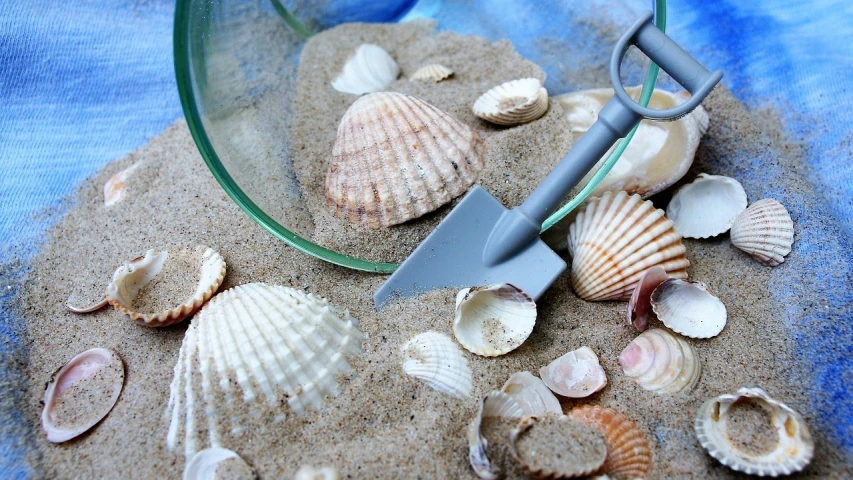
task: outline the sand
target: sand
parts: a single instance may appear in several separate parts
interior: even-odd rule
[[[78,189],[67,212],[32,263],[20,300],[21,316],[27,320],[29,389],[21,406],[32,429],[33,447],[28,459],[40,478],[179,478],[185,462],[183,451],[166,449],[168,390],[187,323],[161,329],[145,328],[110,308],[86,316],[66,312],[62,306],[69,294],[80,305],[99,298],[115,267],[157,245],[202,243],[220,251],[229,266],[222,290],[242,283],[263,281],[285,285],[327,297],[337,306],[349,309],[367,335],[362,356],[352,359],[353,374],[340,378],[341,394],[316,412],[275,423],[259,417],[241,435],[222,437],[222,446],[235,450],[264,478],[291,478],[301,465],[334,466],[347,478],[475,478],[468,464],[465,428],[483,394],[500,387],[514,371],[536,371],[564,353],[586,345],[596,352],[609,379],[606,388],[587,399],[563,400],[564,408],[590,403],[615,408],[634,420],[647,433],[653,449],[653,465],[649,478],[733,478],[738,476],[708,456],[697,443],[692,428],[693,416],[705,399],[755,383],[802,414],[811,425],[816,425],[814,400],[804,395],[808,374],[798,367],[793,342],[780,319],[793,311],[775,301],[767,286],[775,274],[795,275],[802,262],[794,252],[776,271],[764,267],[730,245],[726,238],[686,242],[691,277],[704,282],[728,306],[729,322],[719,337],[692,341],[704,366],[699,385],[689,393],[655,396],[622,375],[616,357],[637,333],[624,324],[624,302],[584,303],[572,293],[567,275],[562,276],[538,302],[539,315],[533,333],[521,347],[502,357],[484,358],[465,352],[475,380],[471,399],[449,398],[402,374],[400,348],[410,337],[430,329],[450,335],[456,291],[440,290],[396,303],[376,313],[371,297],[385,277],[340,268],[296,251],[262,229],[229,199],[202,162],[185,123],[181,120],[141,149],[107,166]],[[38,425],[39,401],[51,373],[75,354],[96,346],[113,349],[126,362],[126,387],[112,412],[91,432],[59,446],[47,443]],[[782,145],[786,137],[775,130],[772,114],[757,118],[743,108],[725,88],[719,87],[705,102],[712,124],[687,179],[701,172],[739,176],[741,165],[718,160],[722,151],[759,152]],[[821,429],[811,429],[818,446],[813,464],[795,478],[844,478],[853,474],[850,465]],[[517,158],[559,156],[548,146],[568,139],[523,139],[518,135],[536,126],[496,130]],[[806,168],[794,149],[784,144],[786,154],[778,156],[784,191],[807,195],[809,187],[794,172]],[[142,165],[128,178],[128,198],[108,209],[103,206],[102,186],[112,175],[139,160]],[[492,180],[489,189],[501,196],[508,183],[507,204],[531,188],[535,178]],[[392,35],[413,39],[423,34],[400,27],[359,28],[354,32],[389,43]],[[407,244],[398,241],[405,226],[382,242],[382,257],[405,258]],[[335,123],[314,122],[314,132],[329,145]],[[471,42],[471,50],[485,41],[452,37],[456,49]],[[356,237],[346,235],[335,237],[351,247],[357,247]],[[459,106],[453,113],[481,129]],[[499,69],[501,64],[482,58],[483,67]],[[251,117],[255,105],[249,104],[244,116]],[[301,139],[306,148],[318,139]]]

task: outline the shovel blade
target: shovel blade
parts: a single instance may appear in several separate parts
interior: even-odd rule
[[[492,231],[507,208],[480,186],[475,186],[439,225],[400,266],[374,295],[375,306],[379,309],[390,300],[408,297],[439,288],[454,287],[460,288],[498,283],[512,283],[536,300],[566,268],[566,263],[540,239],[536,239],[515,255],[502,263],[488,267],[483,260],[483,252]]]

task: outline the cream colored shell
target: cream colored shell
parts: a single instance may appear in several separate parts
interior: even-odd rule
[[[585,405],[573,409],[567,414],[570,417],[602,432],[607,449],[607,455],[604,463],[597,473],[604,474],[616,480],[633,480],[639,478],[646,478],[652,464],[652,454],[650,446],[645,434],[635,423],[626,416],[614,409]]]
[[[667,207],[667,217],[674,222],[676,230],[686,238],[708,238],[724,233],[730,229],[737,216],[747,208],[747,196],[743,187],[736,179],[724,176],[703,174],[698,175],[696,180],[679,188],[673,195]]]
[[[479,97],[475,102],[472,108],[474,114],[478,117],[495,124],[507,126],[512,126],[530,122],[539,118],[545,114],[548,108],[549,101],[547,92],[538,79],[534,78],[525,78],[504,83],[491,89]]]
[[[488,442],[481,434],[481,426],[484,418],[495,417],[521,418],[524,414],[524,410],[513,397],[506,393],[499,391],[492,391],[480,400],[477,414],[468,425],[467,432],[467,437],[469,448],[469,462],[476,475],[483,480],[495,480],[500,478],[500,471],[492,465],[486,453]]]
[[[662,394],[669,394],[690,391],[698,382],[701,372],[701,363],[697,352],[688,342],[661,329],[649,329],[638,336],[619,354],[618,361],[625,375],[645,389]]]
[[[488,357],[503,355],[517,348],[528,338],[534,327],[537,313],[535,301],[512,284],[495,284],[481,287],[463,289],[458,293],[456,303],[456,313],[453,325],[454,336],[464,348],[475,354]]]
[[[361,44],[345,64],[340,75],[338,75],[332,83],[333,88],[338,91],[358,95],[382,91],[386,89],[398,76],[400,71],[399,67],[391,55],[379,46],[371,44]]]
[[[472,373],[467,361],[458,345],[449,336],[436,332],[425,332],[414,337],[404,344],[402,348],[403,356],[403,369],[405,373],[422,381],[437,391],[456,398],[466,398],[471,395],[472,385]]]
[[[411,77],[411,81],[424,81],[429,82],[429,81],[437,83],[448,78],[454,74],[453,70],[440,64],[429,64],[418,69]]]
[[[501,391],[512,397],[519,405],[522,409],[525,415],[542,415],[548,413],[561,414],[563,411],[559,401],[545,383],[539,378],[526,371],[513,373],[502,387]]]
[[[113,175],[103,186],[104,202],[105,207],[110,207],[122,201],[127,196],[127,188],[126,184],[134,171],[141,166],[142,162],[136,162],[129,167]]]
[[[573,351],[568,352],[540,369],[540,377],[550,390],[562,396],[573,398],[584,398],[604,388],[608,382],[604,369],[600,366],[598,357],[590,347],[583,346]]]
[[[651,306],[657,317],[663,324],[677,333],[693,338],[710,338],[720,334],[727,322],[727,309],[720,299],[708,292],[706,286],[699,282],[691,282],[679,279],[668,279],[661,283],[652,293],[650,299]]]
[[[792,249],[794,230],[793,222],[790,215],[785,207],[777,201],[772,199],[762,199],[752,204],[743,212],[737,216],[731,228],[730,238],[733,245],[747,253],[760,262],[769,266],[777,266],[784,262],[784,257],[790,253]]]

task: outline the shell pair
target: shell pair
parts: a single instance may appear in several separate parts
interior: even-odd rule
[[[697,352],[690,344],[662,329],[649,329],[633,340],[619,355],[618,362],[626,376],[646,390],[661,394],[670,394],[690,391],[698,382],[701,372],[701,363]]]
[[[385,90],[396,80],[400,73],[400,68],[392,56],[378,45],[370,44],[361,44],[345,63],[341,72],[331,84],[334,89],[343,93],[358,95],[379,92]],[[453,75],[453,70],[439,64],[428,64],[418,69],[411,77],[411,81],[428,81],[439,82]]]

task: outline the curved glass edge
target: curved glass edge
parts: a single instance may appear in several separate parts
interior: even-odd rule
[[[215,151],[202,125],[201,117],[197,108],[195,96],[191,82],[189,46],[189,14],[190,0],[178,0],[176,3],[173,42],[174,65],[178,90],[184,114],[191,134],[202,157],[215,178],[230,197],[239,205],[241,209],[268,231],[289,245],[304,253],[334,264],[357,270],[379,273],[392,273],[399,265],[395,263],[376,263],[340,254],[315,244],[290,231],[263,212],[242,190],[227,172]]]

